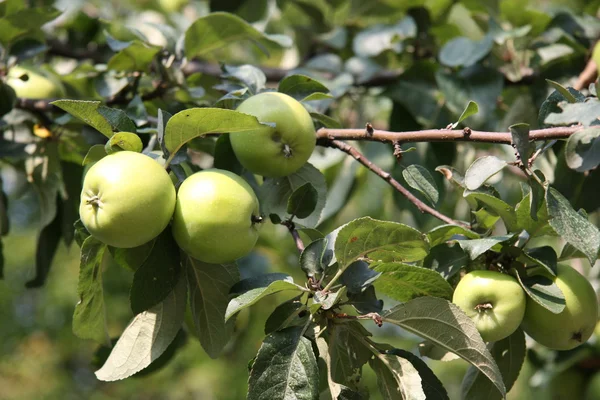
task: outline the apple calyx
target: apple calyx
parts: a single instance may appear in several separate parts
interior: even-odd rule
[[[100,207],[101,203],[100,199],[98,195],[95,195],[85,201],[88,205],[92,205],[95,209],[96,208]]]
[[[579,343],[582,343],[583,341],[583,334],[581,330],[580,330],[573,333],[571,338]]]
[[[263,222],[264,222],[264,220],[263,216],[259,215],[251,215],[251,221],[253,225],[255,224],[259,224]]]
[[[489,310],[493,309],[493,305],[489,302],[486,302],[478,304],[474,307],[479,313],[485,312],[488,310]]]
[[[285,157],[287,158],[291,158],[293,153],[292,150],[288,144],[284,144],[282,148],[282,151]]]

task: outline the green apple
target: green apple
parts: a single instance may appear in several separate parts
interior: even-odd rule
[[[147,156],[136,152],[122,151],[106,156],[93,165],[88,171],[84,179],[79,212],[82,223],[92,235],[108,245],[120,248],[131,248],[144,244],[159,235],[167,226],[174,212],[176,197],[175,189],[168,174],[158,163]]]
[[[208,169],[189,176],[179,187],[172,228],[174,237],[180,247],[191,256],[203,262],[219,264],[231,262],[249,253],[257,242],[260,223],[259,204],[253,189],[239,176],[229,171],[217,169]]]
[[[252,173],[268,177],[280,177],[292,174],[304,165],[311,155],[316,145],[316,137],[312,118],[300,102],[285,94],[276,92],[264,92],[246,99],[238,106],[237,111],[255,116],[260,122],[269,123],[275,123],[275,130],[268,126],[249,132],[241,132],[231,133],[230,138],[233,150],[241,164]]]
[[[63,87],[59,80],[42,70],[31,67],[12,66],[7,75],[7,84],[13,88],[17,97],[32,99],[47,99],[64,97],[65,92]]]
[[[181,8],[189,3],[189,0],[158,0],[158,4],[161,9],[165,12],[170,13],[179,11]]]
[[[498,341],[512,334],[521,324],[525,310],[526,301],[524,292],[517,280],[509,275],[494,271],[476,270],[465,275],[455,289],[452,301],[464,311],[474,322],[483,340],[487,342]]]
[[[549,348],[559,350],[567,350],[575,348],[588,340],[594,331],[598,318],[598,301],[594,290],[589,281],[573,268],[564,264],[559,264],[554,281],[565,297],[565,308],[560,314],[554,314],[531,299],[527,299],[526,310],[522,326],[525,332],[539,343]]]

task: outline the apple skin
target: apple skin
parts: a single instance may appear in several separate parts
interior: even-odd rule
[[[557,275],[554,280],[563,293],[566,301],[565,309],[559,314],[552,313],[528,297],[525,315],[522,324],[523,330],[537,342],[551,349],[560,350],[570,350],[584,343],[591,337],[598,319],[598,301],[594,289],[586,278],[567,264],[558,264]]]
[[[229,171],[217,169],[208,169],[196,173],[188,177],[179,187],[172,228],[174,238],[180,247],[187,253],[194,258],[207,263],[220,264],[231,262],[249,253],[254,247],[258,238],[260,224],[255,222],[259,215],[259,203],[253,190],[243,178]]]
[[[460,307],[474,322],[484,341],[491,342],[500,340],[512,334],[521,324],[525,310],[526,301],[524,292],[517,280],[509,275],[494,271],[476,270],[465,275],[454,290],[453,303]]]
[[[17,97],[29,99],[47,99],[64,97],[65,91],[60,81],[41,70],[39,70],[29,67],[14,66],[10,68],[7,77],[7,84],[12,87],[15,92]]]
[[[120,248],[130,248],[139,246],[158,236],[167,226],[173,214],[176,201],[175,189],[167,172],[155,161],[143,154],[127,151],[120,151],[102,158],[89,169],[84,179],[79,212],[82,223],[92,235],[108,245]]]
[[[303,166],[310,157],[316,145],[316,136],[312,118],[300,102],[285,94],[276,92],[263,92],[247,99],[238,106],[237,111],[255,116],[261,122],[271,122],[277,124],[274,132],[272,128],[266,126],[250,132],[236,132],[229,134],[233,150],[241,164],[252,173],[268,177],[283,177],[293,173]]]

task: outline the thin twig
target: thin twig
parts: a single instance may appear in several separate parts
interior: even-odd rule
[[[410,142],[454,142],[458,141],[492,143],[507,144],[512,144],[512,137],[510,132],[491,132],[461,129],[450,130],[442,129],[433,129],[414,131],[397,132],[381,130],[374,130],[369,134],[363,129],[336,129],[322,128],[317,131],[317,139],[321,139],[320,145],[328,146],[328,141],[337,140],[365,140],[383,142],[396,143],[400,144]],[[584,128],[580,125],[568,127],[559,127],[531,130],[529,133],[529,140],[535,141],[539,140],[562,139],[566,139],[574,133]]]
[[[330,140],[327,144],[328,146],[336,148],[348,154],[388,183],[396,190],[404,196],[422,212],[427,213],[446,223],[468,227],[468,225],[460,221],[455,220],[443,214],[429,206],[420,200],[401,184],[391,176],[392,175],[373,163],[355,148],[344,142],[337,140]]]
[[[293,239],[297,249],[299,253],[302,253],[305,247],[303,242],[299,235],[298,231],[296,230],[295,225],[292,220],[286,220],[281,222],[281,225],[287,227]]]
[[[345,313],[337,313],[333,315],[334,318],[343,319],[350,319],[357,320],[366,319],[373,320],[377,326],[381,327],[383,325],[383,321],[381,316],[377,313],[373,312],[365,314],[356,316],[352,315],[349,315]]]

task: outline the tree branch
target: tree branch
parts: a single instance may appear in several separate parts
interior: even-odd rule
[[[335,139],[324,143],[330,147],[336,148],[346,153],[387,182],[396,190],[409,200],[412,203],[423,213],[427,213],[446,223],[468,227],[468,224],[453,219],[441,213],[423,202],[416,197],[408,190],[388,173],[372,162],[355,148],[344,142]]]
[[[319,144],[328,146],[327,141],[340,140],[363,140],[393,143],[420,142],[453,142],[458,141],[509,144],[512,144],[512,137],[510,132],[495,132],[477,131],[466,128],[459,130],[433,129],[417,131],[396,132],[380,130],[373,130],[371,133],[364,129],[338,129],[322,128],[317,131],[317,139],[320,140]],[[541,140],[562,139],[566,139],[574,133],[584,128],[581,126],[573,126],[569,127],[558,127],[533,130],[529,131],[529,139],[533,141]]]
[[[305,247],[303,242],[299,235],[298,231],[295,229],[295,225],[291,220],[281,221],[281,225],[287,227],[293,239],[297,249],[299,253],[302,253]]]

